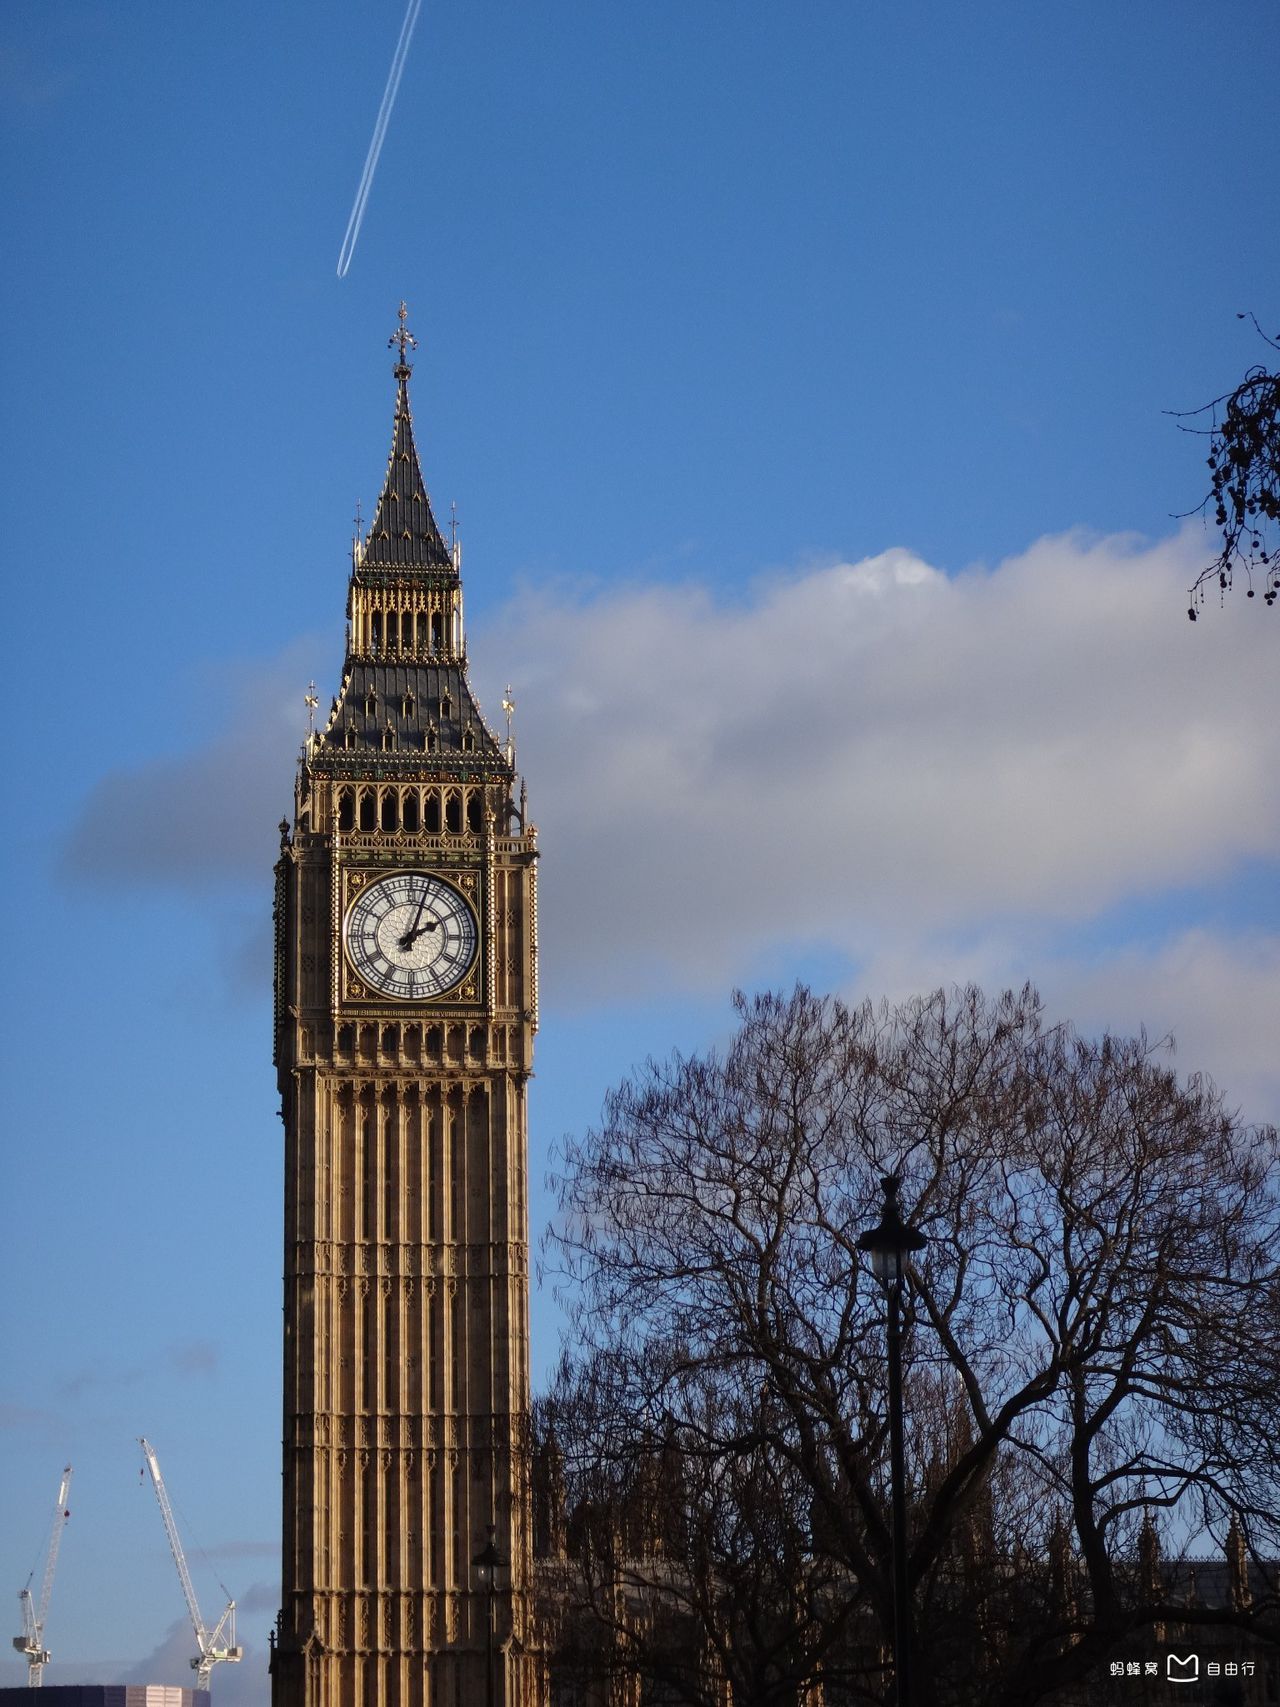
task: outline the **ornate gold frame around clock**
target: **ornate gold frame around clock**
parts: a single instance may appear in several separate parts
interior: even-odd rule
[[[338,1006],[360,1010],[393,1007],[399,1012],[436,1009],[483,1011],[485,999],[483,979],[486,959],[486,941],[482,873],[473,866],[425,865],[410,867],[372,864],[335,868],[333,926],[335,944],[335,1001]],[[347,954],[345,924],[350,908],[365,885],[391,875],[402,875],[408,870],[418,870],[455,889],[467,904],[476,920],[476,949],[469,971],[449,990],[415,1001],[369,989],[350,964]]]

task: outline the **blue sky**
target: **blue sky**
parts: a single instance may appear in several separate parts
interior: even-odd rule
[[[313,676],[325,704],[337,685],[352,514],[379,490],[391,428],[388,337],[402,295],[421,343],[413,387],[418,440],[438,517],[458,502],[474,682],[492,713],[508,678],[543,856],[544,1003],[533,1108],[533,1177],[633,1061],[724,1035],[731,987],[813,981],[853,996],[900,997],[945,980],[1037,981],[1055,1015],[1178,1036],[1178,1065],[1213,1072],[1252,1120],[1280,1114],[1276,614],[1237,596],[1190,626],[1183,592],[1211,551],[1200,522],[1175,519],[1201,496],[1204,448],[1163,413],[1207,401],[1266,353],[1238,310],[1276,324],[1276,138],[1241,90],[1280,51],[1280,12],[1251,4],[871,4],[426,0],[348,277],[334,268],[402,15],[400,0],[101,5],[11,0],[0,23],[6,201],[4,416],[10,719],[5,1111],[9,1215],[0,1499],[13,1592],[39,1555],[62,1462],[76,1464],[72,1517],[50,1617],[51,1683],[95,1674],[186,1681],[180,1594],[133,1437],[153,1439],[189,1533],[205,1613],[234,1592],[251,1661],[214,1682],[225,1707],[267,1700],[262,1661],[277,1577],[280,1134],[269,1053],[268,876]],[[535,1303],[537,1365],[555,1358],[555,1309]]]

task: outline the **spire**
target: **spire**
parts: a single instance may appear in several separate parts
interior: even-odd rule
[[[397,347],[399,358],[393,368],[397,391],[392,445],[385,482],[371,525],[358,554],[357,569],[428,569],[454,572],[453,558],[439,531],[432,512],[414,440],[408,390],[412,368],[407,359],[408,350],[417,348],[417,340],[407,328],[407,306],[402,300],[398,314],[399,326],[388,342],[388,347]]]
[[[1234,1611],[1241,1612],[1249,1609],[1252,1602],[1247,1551],[1244,1535],[1236,1514],[1233,1510],[1231,1517],[1225,1547],[1228,1570],[1229,1602]]]

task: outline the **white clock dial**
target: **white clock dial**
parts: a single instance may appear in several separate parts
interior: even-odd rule
[[[466,974],[476,957],[477,929],[474,913],[459,892],[438,878],[422,872],[405,872],[383,878],[364,889],[349,909],[343,932],[349,962],[373,991],[400,1000],[426,1000],[452,989]]]

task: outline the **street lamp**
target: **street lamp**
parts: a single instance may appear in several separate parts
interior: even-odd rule
[[[496,1526],[491,1524],[487,1526],[487,1539],[485,1545],[472,1560],[482,1590],[487,1594],[486,1650],[486,1707],[494,1707],[494,1668],[493,1663],[494,1607],[497,1569],[507,1563],[496,1550]]]
[[[898,1198],[900,1179],[895,1173],[881,1178],[885,1202],[880,1223],[857,1239],[858,1249],[869,1254],[873,1271],[886,1289],[888,1306],[887,1340],[891,1450],[891,1481],[895,1691],[897,1707],[910,1707],[909,1654],[909,1592],[907,1568],[904,1443],[901,1358],[900,1307],[905,1257],[927,1245],[925,1236],[902,1222]]]

